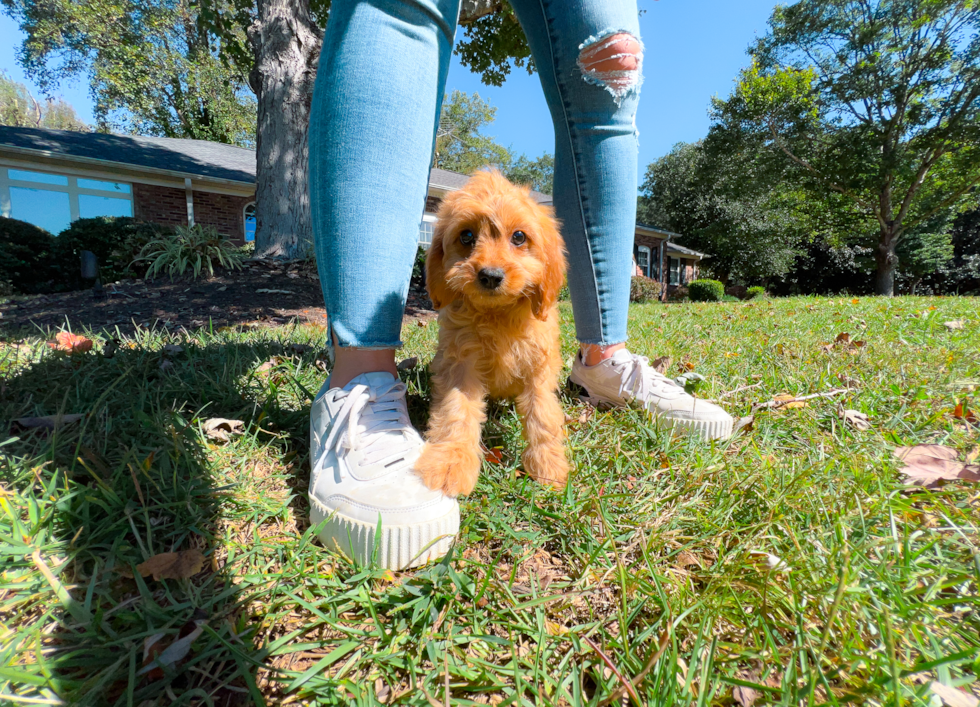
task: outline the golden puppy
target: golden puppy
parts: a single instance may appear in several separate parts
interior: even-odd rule
[[[557,298],[564,281],[566,267],[563,242],[550,208],[532,200],[528,189],[512,185],[497,171],[477,172],[463,188],[449,195],[440,206],[437,225],[426,263],[427,289],[439,316],[439,344],[433,363],[433,402],[426,444],[415,468],[428,487],[451,495],[468,494],[475,486],[483,458],[480,442],[487,397],[515,399],[528,445],[523,455],[524,471],[541,482],[563,487],[569,470],[564,445],[564,416],[557,394],[561,366]]]

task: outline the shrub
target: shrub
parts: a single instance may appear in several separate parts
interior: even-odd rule
[[[765,287],[759,286],[748,287],[746,298],[748,300],[762,298],[766,296],[766,291]]]
[[[659,299],[661,294],[661,284],[650,278],[642,276],[634,276],[631,278],[630,293],[630,301],[638,303],[651,301]]]
[[[425,291],[425,263],[427,255],[427,249],[420,245],[417,250],[416,257],[413,266],[411,281],[411,288],[416,291]]]
[[[54,237],[46,231],[32,224],[14,219],[0,217],[0,281],[8,283],[10,288],[18,292],[32,294],[51,290],[53,281],[57,275],[52,266],[52,255],[54,247]]]
[[[681,302],[689,299],[689,292],[686,286],[681,285],[672,290],[669,290],[667,298],[669,302]]]
[[[741,301],[738,297],[731,295],[726,294],[722,296],[720,302],[739,302]]]
[[[55,261],[64,281],[74,288],[86,287],[80,276],[80,256],[82,251],[91,251],[97,257],[102,281],[113,282],[127,276],[141,274],[131,266],[147,243],[164,235],[164,229],[158,225],[141,222],[129,217],[96,217],[76,220],[55,238]]]
[[[692,301],[701,301],[706,302],[717,301],[721,301],[725,294],[724,290],[724,286],[720,281],[703,279],[693,281],[688,284],[689,295]]]
[[[179,226],[175,228],[173,235],[163,234],[149,241],[142,249],[136,261],[148,262],[147,277],[152,278],[164,271],[172,278],[191,270],[195,278],[200,276],[205,269],[213,277],[215,264],[228,269],[241,269],[244,258],[242,251],[225,236],[219,233],[214,227],[197,224],[191,227]]]

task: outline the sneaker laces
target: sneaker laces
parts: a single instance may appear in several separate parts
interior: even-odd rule
[[[390,466],[404,458],[404,449],[391,437],[393,432],[403,440],[406,433],[417,435],[408,417],[405,402],[407,388],[405,384],[397,380],[388,386],[375,388],[362,384],[356,385],[349,391],[340,390],[334,393],[335,400],[344,399],[343,403],[332,423],[332,428],[323,446],[324,451],[332,449],[339,455],[345,450],[362,451],[364,464],[372,465],[391,459],[385,466]],[[346,434],[340,433],[346,429]]]
[[[652,395],[662,399],[673,399],[685,393],[684,389],[674,381],[656,371],[650,366],[648,357],[630,353],[630,362],[623,362],[629,368],[623,371],[622,381],[620,387],[620,394],[625,398],[637,399],[645,402]]]

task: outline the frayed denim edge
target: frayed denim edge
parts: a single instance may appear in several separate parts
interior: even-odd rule
[[[579,57],[576,62],[586,83],[605,89],[613,98],[616,105],[621,105],[623,99],[631,94],[638,95],[644,79],[642,70],[645,47],[641,39],[634,32],[627,30],[608,29],[589,37],[578,47],[580,53],[589,47],[611,36],[618,34],[626,34],[633,38],[640,46],[638,57],[637,81],[624,91],[619,91],[614,87],[607,84],[603,79],[588,71]]]

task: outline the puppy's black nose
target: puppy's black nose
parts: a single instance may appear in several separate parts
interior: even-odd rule
[[[505,275],[504,271],[500,268],[482,268],[478,274],[478,280],[483,287],[489,290],[496,290],[500,286],[504,279]]]

